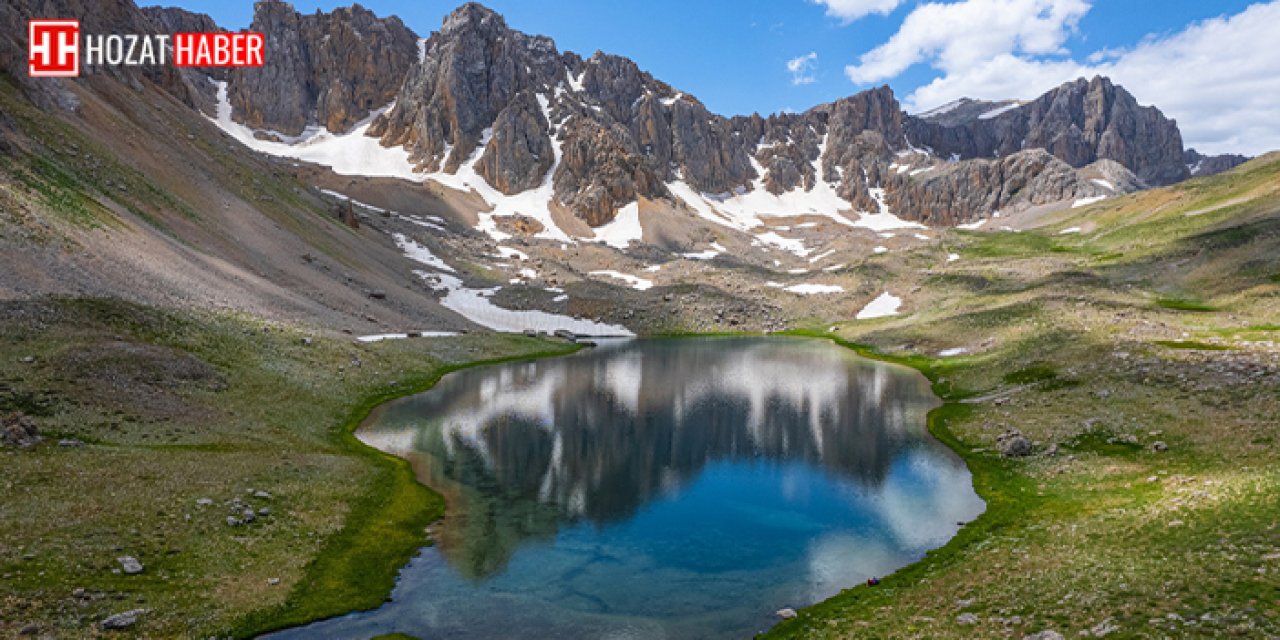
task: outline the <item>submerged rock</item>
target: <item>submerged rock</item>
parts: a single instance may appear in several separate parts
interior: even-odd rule
[[[779,617],[783,619],[791,619],[796,618],[798,614],[794,609],[790,608],[784,608],[777,611],[776,614]]]

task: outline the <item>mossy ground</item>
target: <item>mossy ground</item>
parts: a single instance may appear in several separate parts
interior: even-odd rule
[[[0,449],[4,497],[0,510],[0,635],[10,636],[31,623],[56,637],[93,636],[101,619],[126,609],[149,608],[134,632],[153,637],[240,636],[380,604],[409,554],[428,541],[423,528],[442,513],[442,499],[415,482],[406,464],[365,448],[350,431],[377,402],[429,386],[444,372],[477,361],[567,353],[571,344],[497,335],[397,341],[370,345],[314,336],[308,346],[298,330],[237,317],[165,312],[107,300],[47,300],[0,304],[1,409],[35,414],[47,440],[32,450]],[[271,510],[272,514],[240,528],[227,526],[228,504],[236,498]],[[135,556],[147,567],[139,576],[119,575],[116,557]],[[82,439],[84,448],[58,447],[58,438]],[[270,499],[252,498],[249,489],[271,493]]]
[[[1020,637],[1048,629],[1070,637],[1277,637],[1280,633],[1280,451],[1280,336],[1273,323],[1280,314],[1280,289],[1272,279],[1280,250],[1280,159],[1272,155],[1225,176],[1106,202],[1059,226],[1096,222],[1096,230],[1065,241],[1056,236],[1035,239],[1036,233],[964,234],[957,249],[965,259],[926,280],[908,317],[814,329],[870,355],[913,365],[928,376],[947,403],[929,416],[932,432],[966,458],[988,510],[947,545],[873,587],[855,587],[773,628],[773,637],[892,638]],[[995,437],[1013,427],[1037,443],[1034,457],[1010,460],[996,454]],[[966,354],[945,358],[933,355],[960,346]],[[1046,241],[1073,249],[1045,254]],[[1004,286],[969,287],[969,283],[997,281]]]

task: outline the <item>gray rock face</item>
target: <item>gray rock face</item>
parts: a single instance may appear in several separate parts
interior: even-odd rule
[[[1184,155],[1184,161],[1192,177],[1201,177],[1214,175],[1228,171],[1248,161],[1249,157],[1236,154],[1226,154],[1214,156],[1206,156],[1201,154],[1194,149],[1187,149]]]
[[[401,88],[396,109],[375,122],[372,130],[388,146],[405,145],[422,170],[454,173],[467,162],[496,189],[509,195],[539,186],[551,173],[556,201],[594,227],[611,221],[619,208],[640,198],[672,198],[665,184],[680,179],[699,192],[717,195],[761,187],[777,194],[796,189],[810,190],[825,179],[859,211],[880,210],[872,189],[884,188],[884,201],[897,215],[934,224],[957,224],[998,210],[1129,191],[1144,186],[1144,173],[1158,182],[1181,176],[1181,140],[1174,125],[1153,109],[1138,107],[1130,95],[1104,79],[1072,82],[1026,105],[967,101],[936,118],[907,117],[889,87],[881,87],[797,114],[724,118],[710,112],[699,100],[654,79],[626,58],[597,53],[587,60],[557,51],[552,41],[515,32],[494,12],[472,2],[456,10],[427,42],[423,62],[413,67]],[[969,158],[915,179],[891,168],[897,155],[932,145],[937,156]],[[1114,185],[1105,190],[1075,170],[1092,166],[1091,172]],[[1096,162],[1112,158],[1122,170]],[[1177,163],[1164,162],[1175,147]],[[996,117],[979,117],[1014,105]]]
[[[957,118],[954,110],[933,118],[911,118],[906,131],[915,145],[932,147],[943,158],[957,153],[962,159],[1006,156],[1025,148],[1041,148],[1074,167],[1082,167],[1101,159],[1112,159],[1129,168],[1142,180],[1153,185],[1165,185],[1185,179],[1189,175],[1183,160],[1182,139],[1174,121],[1166,119],[1157,108],[1140,106],[1132,95],[1106,78],[1096,77],[1091,80],[1079,79],[1065,84],[1024,105],[994,115],[994,109],[966,119]]]
[[[1093,196],[1112,195],[1184,179],[1189,174],[1177,125],[1104,78],[1071,81],[1028,103],[965,100],[917,117],[905,114],[888,86],[877,88],[799,113],[726,118],[713,113],[697,99],[654,78],[628,59],[598,52],[587,59],[559,50],[551,39],[512,31],[499,14],[476,3],[467,3],[448,15],[419,51],[413,35],[394,18],[379,19],[359,6],[304,17],[282,2],[259,2],[253,28],[266,33],[272,54],[268,68],[232,72],[230,94],[236,118],[249,125],[296,135],[308,122],[343,131],[371,109],[395,100],[396,108],[377,117],[368,131],[386,146],[405,146],[419,171],[452,173],[471,168],[498,191],[511,196],[551,182],[554,202],[594,227],[612,221],[620,208],[639,199],[674,199],[667,185],[677,180],[704,194],[723,195],[763,188],[775,194],[829,185],[858,211],[890,210],[903,218],[941,225],[964,223],[989,213]],[[175,24],[198,18],[152,10],[153,20]]]
[[[86,84],[89,76],[102,76],[113,79],[140,90],[145,82],[154,83],[185,104],[195,107],[202,104],[201,87],[191,84],[195,74],[167,65],[136,67],[116,66],[100,67],[82,66],[80,78],[29,78],[27,68],[28,20],[35,18],[64,17],[74,16],[80,19],[82,33],[129,33],[146,34],[169,33],[168,29],[158,26],[130,0],[20,0],[0,3],[0,69],[7,73],[33,102],[43,108],[73,110],[79,108],[79,101],[68,88],[73,83]],[[200,83],[209,84],[201,78]]]
[[[892,210],[898,212],[911,212],[911,218],[933,225],[955,225],[971,221],[976,214],[992,212],[1096,195],[1101,191],[1097,185],[1083,179],[1071,166],[1040,149],[1032,149],[994,160],[977,160],[948,164],[915,178],[894,175],[886,178],[892,186],[888,188],[886,198]]]
[[[328,13],[301,15],[285,2],[257,2],[251,30],[263,32],[269,53],[262,68],[236,68],[231,72],[228,94],[234,119],[254,128],[274,130],[289,135],[299,135],[308,124],[316,124],[334,132],[342,132],[394,98],[402,80],[417,56],[417,37],[396,16],[382,19],[357,4]]]

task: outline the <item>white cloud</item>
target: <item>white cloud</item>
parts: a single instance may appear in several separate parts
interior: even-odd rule
[[[874,13],[887,15],[900,5],[903,0],[812,0],[815,4],[824,5],[827,9],[827,15],[841,19],[844,23],[848,23]]]
[[[1007,52],[1033,56],[1062,53],[1062,45],[1091,5],[1085,0],[967,0],[951,4],[931,3],[921,4],[906,17],[898,31],[885,43],[862,55],[857,63],[846,68],[847,76],[857,84],[867,84],[892,78],[917,63],[927,62],[947,73],[961,72],[989,62],[993,57]]]
[[[1207,153],[1239,152],[1257,154],[1280,148],[1280,57],[1266,47],[1280,40],[1280,0],[1252,5],[1241,13],[1197,22],[1174,34],[1148,37],[1133,47],[1096,50],[1078,60],[1060,50],[1089,6],[1088,0],[967,0],[950,4],[928,3],[915,8],[890,40],[864,55],[845,70],[852,81],[862,84],[890,79],[914,64],[924,63],[941,72],[938,78],[918,88],[903,99],[908,111],[918,111],[965,96],[990,99],[1031,98],[1077,77],[1108,76],[1134,94],[1142,104],[1153,104],[1178,122],[1186,145]]]
[[[816,81],[816,74],[818,55],[815,51],[789,60],[786,65],[787,70],[792,74],[792,81],[793,85],[802,85],[811,84]]]

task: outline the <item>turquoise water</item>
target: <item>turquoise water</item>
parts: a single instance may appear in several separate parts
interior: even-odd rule
[[[283,638],[362,638],[397,631],[424,638],[745,638],[774,624],[778,608],[800,608],[912,562],[941,544],[984,509],[961,460],[927,434],[924,416],[938,401],[915,371],[864,360],[826,341],[776,338],[719,338],[640,341],[613,344],[564,358],[467,370],[446,376],[432,391],[388,403],[375,412],[358,433],[366,443],[410,460],[421,480],[444,494],[449,513],[436,530],[436,541],[404,568],[390,602],[376,611],[345,616],[272,636]]]

